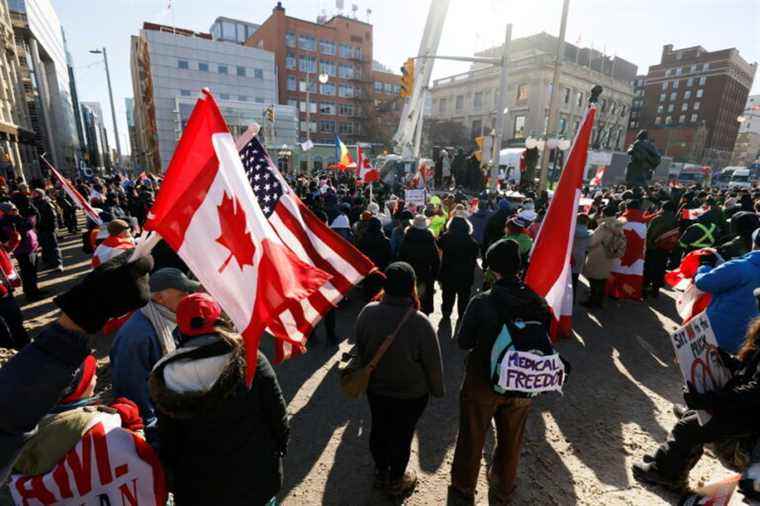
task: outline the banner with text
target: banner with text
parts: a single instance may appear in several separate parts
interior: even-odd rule
[[[691,382],[699,392],[713,391],[722,387],[732,376],[722,362],[719,354],[717,342],[708,317],[704,311],[671,334],[671,339],[680,368],[685,381]],[[698,415],[701,424],[706,423],[710,418],[710,414],[699,410]]]
[[[536,394],[549,391],[556,391],[561,392],[565,377],[564,365],[557,353],[545,356],[523,351],[512,350],[507,352],[501,363],[501,369],[499,377],[499,386],[506,390]]]

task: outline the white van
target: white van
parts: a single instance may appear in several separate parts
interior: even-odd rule
[[[499,151],[499,169],[498,176],[499,180],[506,180],[514,184],[519,184],[521,179],[520,160],[526,148],[506,148]]]
[[[734,170],[729,183],[728,184],[729,189],[750,189],[752,185],[750,178],[750,170],[746,167],[738,167],[734,169]]]

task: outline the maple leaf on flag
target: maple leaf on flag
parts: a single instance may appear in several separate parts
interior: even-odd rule
[[[247,229],[246,215],[236,197],[230,197],[225,191],[222,203],[217,207],[221,230],[221,235],[215,240],[231,252],[217,272],[221,272],[226,268],[233,256],[241,270],[245,264],[253,266],[253,258],[256,249],[250,233]]]
[[[627,247],[624,255],[620,260],[620,264],[623,266],[630,267],[637,261],[642,258],[642,252],[644,248],[644,242],[646,241],[633,230],[629,229],[625,229],[623,232],[627,240]]]

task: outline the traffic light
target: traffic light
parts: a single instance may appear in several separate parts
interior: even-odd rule
[[[272,123],[275,121],[275,113],[274,108],[275,107],[271,106],[265,110],[265,116],[268,121]]]
[[[401,80],[400,97],[411,97],[414,84],[414,59],[409,57],[401,68],[402,77]]]

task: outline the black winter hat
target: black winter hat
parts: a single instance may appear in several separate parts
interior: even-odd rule
[[[518,243],[511,239],[501,239],[490,246],[486,253],[486,260],[490,269],[504,277],[508,277],[516,275],[519,271],[521,266],[521,262]]]
[[[385,293],[392,296],[407,297],[411,297],[414,292],[414,288],[416,281],[416,275],[412,266],[405,262],[399,261],[391,264],[386,268],[385,273],[386,278],[384,286]]]

